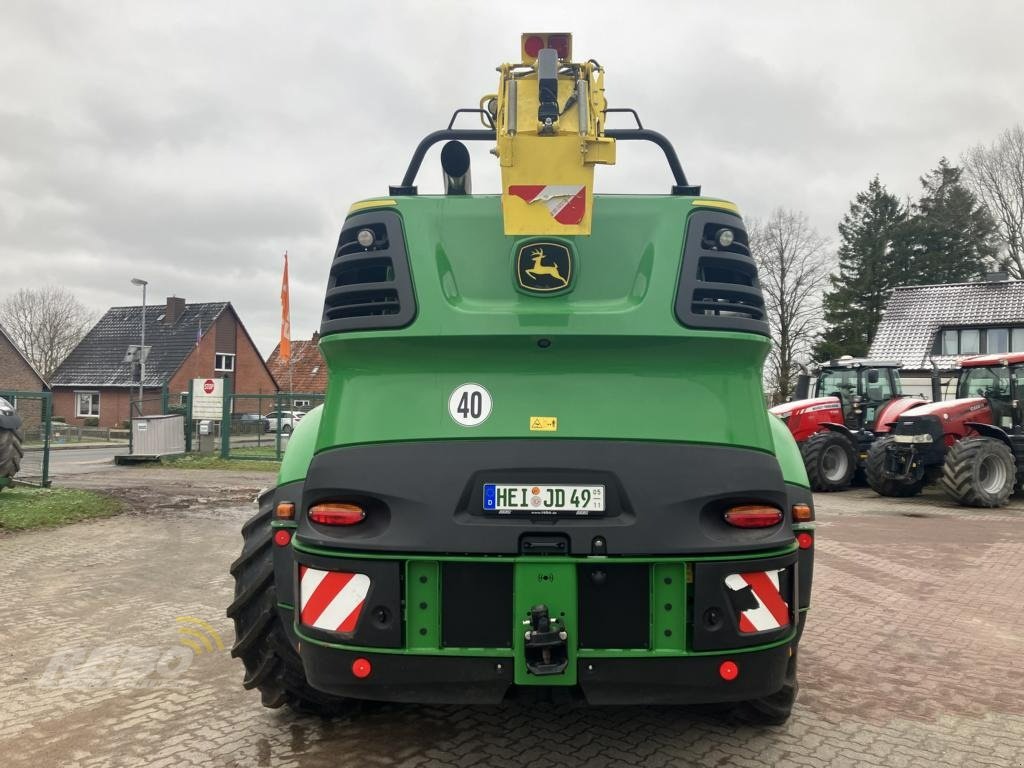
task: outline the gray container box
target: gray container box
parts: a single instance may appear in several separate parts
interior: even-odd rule
[[[132,456],[160,457],[168,455],[183,454],[185,450],[184,429],[184,417],[178,414],[139,417],[132,420]]]

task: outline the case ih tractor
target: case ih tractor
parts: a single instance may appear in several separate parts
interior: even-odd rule
[[[0,490],[11,484],[14,475],[19,471],[23,454],[21,429],[22,421],[9,401],[0,396]]]
[[[886,434],[890,425],[903,411],[921,404],[920,398],[902,396],[897,362],[847,357],[818,365],[813,398],[808,398],[810,377],[802,374],[797,387],[796,400],[773,407],[769,411],[783,420],[799,445],[812,489],[816,491],[836,491],[846,489],[855,477],[863,473],[868,449],[878,436]]]
[[[1005,505],[1024,475],[1024,427],[1020,403],[1023,396],[1024,352],[979,356],[962,361],[956,399],[920,405],[901,414],[888,435],[874,444],[869,451],[866,470],[869,484],[879,494],[887,496],[911,496],[919,493],[927,482],[940,478],[943,489],[956,501],[966,506],[993,507]]]
[[[259,513],[243,526],[243,552],[232,567],[237,589],[230,608],[247,687],[260,689],[264,705],[325,713],[356,699],[420,702],[499,703],[508,697],[577,698],[593,703],[720,703],[753,721],[779,723],[788,717],[797,689],[797,651],[811,589],[813,502],[797,446],[782,423],[765,412],[760,376],[769,341],[756,269],[736,206],[691,187],[666,137],[644,128],[607,129],[602,67],[591,59],[573,60],[569,35],[524,35],[520,63],[501,65],[498,93],[484,98],[483,129],[446,128],[421,141],[400,186],[351,206],[332,259],[319,341],[330,371],[325,404],[309,412],[293,431],[275,488],[259,495]],[[662,195],[594,195],[593,165],[612,163],[620,141],[651,141],[663,150],[676,183]],[[466,140],[494,146],[502,176],[501,195],[472,195]],[[418,195],[414,181],[427,149],[440,142],[446,194]]]

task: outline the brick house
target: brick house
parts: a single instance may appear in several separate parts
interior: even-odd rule
[[[289,389],[294,393],[317,394],[323,395],[326,391],[327,383],[327,366],[319,348],[319,332],[314,332],[311,340],[292,340],[290,344],[291,350],[291,361],[282,360],[280,356],[280,343],[273,351],[267,361],[269,369],[283,391]],[[292,402],[292,407],[307,408],[316,404],[301,396]]]
[[[160,414],[162,388],[167,385],[172,405],[179,403],[193,378],[231,378],[234,392],[274,394],[278,386],[230,302],[187,304],[183,298],[170,297],[164,305],[146,306],[146,364],[142,413]],[[54,373],[51,379],[55,417],[62,418],[70,424],[83,425],[94,420],[99,427],[116,427],[131,419],[130,402],[138,399],[138,350],[142,318],[141,305],[110,308]]]
[[[1,325],[0,327],[0,392],[20,391],[25,392],[44,392],[49,389],[42,376],[25,356]],[[31,427],[39,424],[42,412],[41,400],[22,398],[20,402],[14,403],[26,427]]]
[[[986,280],[970,283],[925,285],[895,288],[889,298],[884,314],[870,348],[869,358],[898,360],[902,365],[901,374],[904,392],[930,397],[930,378],[933,367],[940,376],[944,399],[953,397],[958,365],[961,360],[974,355],[1024,351],[1024,281],[1005,279],[1005,274],[993,273]]]

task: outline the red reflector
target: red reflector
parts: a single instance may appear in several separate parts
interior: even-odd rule
[[[370,661],[364,658],[358,658],[353,661],[351,669],[353,674],[356,678],[363,679],[367,678],[372,673],[372,667]]]
[[[366,518],[366,512],[360,507],[353,504],[328,502],[315,505],[309,509],[309,516],[312,521],[327,525],[337,525],[341,526],[357,524]]]
[[[723,680],[728,681],[733,681],[738,677],[739,671],[738,666],[732,661],[723,661],[719,668],[719,673]]]
[[[744,528],[764,528],[773,526],[781,522],[783,518],[782,511],[774,507],[762,505],[744,505],[731,508],[724,515],[724,520],[732,526]]]
[[[527,38],[524,43],[524,50],[527,55],[531,57],[536,58],[540,51],[544,46],[544,41],[540,36],[534,35]]]
[[[567,59],[569,56],[569,43],[568,38],[564,35],[552,35],[548,37],[548,47],[554,49],[560,59]]]
[[[287,546],[291,540],[291,534],[288,530],[280,529],[274,533],[274,541],[277,546]]]
[[[796,538],[800,549],[808,549],[812,547],[813,543],[813,537],[810,533],[802,532],[796,535]]]

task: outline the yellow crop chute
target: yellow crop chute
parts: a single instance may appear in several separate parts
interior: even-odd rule
[[[593,206],[593,165],[615,163],[615,140],[604,135],[605,108],[603,69],[593,60],[578,64],[571,61],[571,35],[526,33],[521,40],[522,63],[501,65],[495,120],[497,152],[501,168],[504,230],[507,235],[590,235]]]

